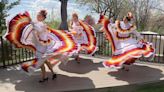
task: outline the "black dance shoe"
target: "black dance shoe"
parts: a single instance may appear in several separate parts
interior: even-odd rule
[[[53,74],[52,76],[52,80],[56,79],[57,78],[57,74]]]
[[[44,83],[42,82],[48,81],[48,77],[45,78],[41,80],[39,80],[39,83]]]

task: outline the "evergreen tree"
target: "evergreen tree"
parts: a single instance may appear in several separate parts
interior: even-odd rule
[[[9,1],[7,0],[1,0],[0,3],[0,34],[1,36],[3,32],[7,29],[6,24],[6,17],[8,16],[7,11],[8,11],[14,7],[15,5],[19,4],[20,0],[17,1],[9,4]]]

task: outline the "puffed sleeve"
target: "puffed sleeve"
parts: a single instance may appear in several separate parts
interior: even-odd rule
[[[33,23],[34,27],[34,30],[38,31],[36,32],[41,32],[45,31],[45,24],[41,22],[35,22]]]
[[[34,24],[34,28],[35,32],[34,32],[36,39],[40,42],[45,43],[49,41],[48,38],[48,33],[49,35],[47,28],[47,27],[44,23],[40,22]]]
[[[132,33],[133,34],[137,36],[137,38],[142,39],[143,39],[143,35],[142,37],[141,34],[135,30],[133,30]]]

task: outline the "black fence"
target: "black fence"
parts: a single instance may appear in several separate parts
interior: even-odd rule
[[[14,47],[14,46],[7,41],[5,40],[1,37],[0,38],[0,67],[5,67],[21,63],[31,60],[34,58],[34,55],[32,51],[22,48],[19,49]]]
[[[140,61],[149,62],[160,63],[164,63],[164,34],[142,34],[142,35],[146,41],[153,43],[153,47],[154,46],[156,51],[155,52],[155,57],[151,59],[149,58],[140,58]],[[112,56],[112,49],[110,43],[107,41],[102,32],[97,32],[98,43],[99,51],[97,51],[95,55],[111,56]],[[133,35],[132,36],[132,37],[136,39],[138,38]]]
[[[34,56],[33,52],[27,49],[21,48],[20,49],[16,48],[11,44],[8,41],[4,40],[1,36],[0,39],[0,67],[4,67],[17,64],[32,60],[33,58],[34,60]],[[142,61],[151,62],[160,63],[164,63],[164,35],[156,34],[142,34],[145,39],[146,40],[153,43],[154,46],[156,50],[156,52],[155,56],[152,60],[143,58],[139,59]],[[97,32],[98,44],[99,49],[95,54],[95,55],[108,56],[108,57],[112,56],[112,51],[110,43],[107,41],[102,32]],[[135,36],[132,37],[136,38]]]

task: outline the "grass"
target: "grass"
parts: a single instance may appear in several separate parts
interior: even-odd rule
[[[58,29],[59,25],[60,25],[60,21],[56,20],[51,20],[53,21],[47,21],[46,24],[50,27],[54,29]]]
[[[146,84],[148,85],[139,86],[139,88],[134,92],[164,92],[164,81],[162,82],[156,83]]]
[[[164,81],[160,81],[160,82],[151,83],[143,84],[136,84],[123,86],[113,87],[104,88],[94,89],[85,90],[73,91],[71,92],[164,92]]]

